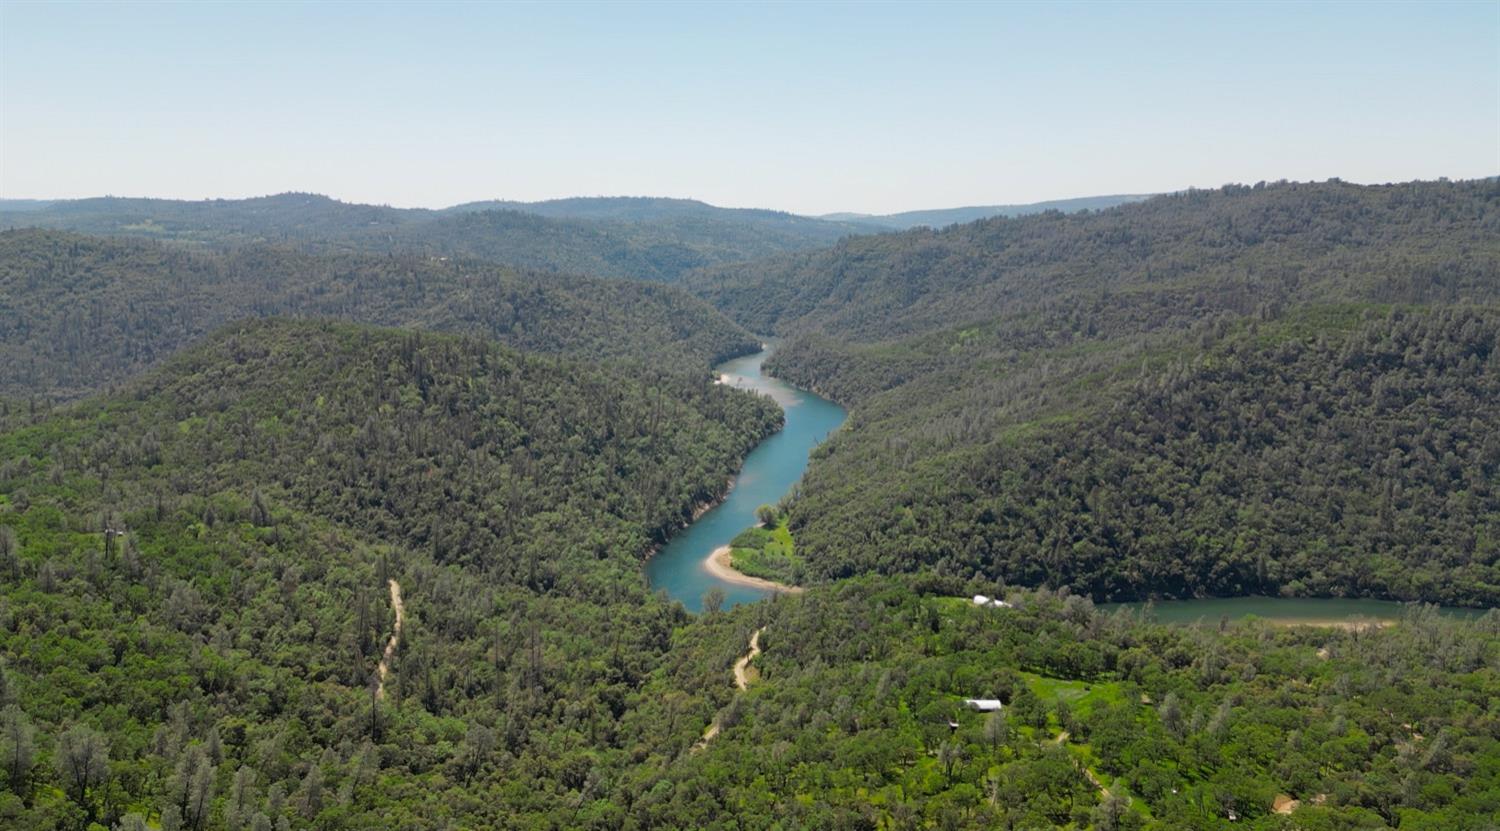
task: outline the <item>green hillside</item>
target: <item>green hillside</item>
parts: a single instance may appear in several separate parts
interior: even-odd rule
[[[778,424],[780,412],[764,399],[673,374],[622,375],[587,364],[528,356],[475,340],[329,324],[272,321],[233,325],[112,397],[93,399],[0,436],[0,662],[8,760],[23,741],[27,764],[10,768],[0,825],[31,828],[82,828],[91,818],[113,828],[128,811],[190,828],[341,827],[421,827],[436,814],[463,816],[468,827],[547,808],[517,796],[487,813],[453,793],[482,771],[487,781],[519,783],[521,775],[581,786],[595,751],[617,766],[637,751],[617,737],[627,708],[658,725],[667,706],[703,710],[700,687],[674,704],[643,696],[643,686],[686,615],[651,598],[638,576],[643,556],[700,503],[717,495],[742,455]],[[386,581],[401,584],[407,609],[398,649],[378,699],[371,678],[394,624]],[[656,728],[656,743],[677,738]]]
[[[1185,630],[1095,611],[1084,597],[1009,590],[1012,610],[976,609],[965,597],[995,584],[948,576],[853,581],[694,618],[645,588],[640,559],[700,503],[720,493],[730,470],[780,419],[771,402],[684,374],[635,372],[515,352],[474,339],[340,324],[272,320],[233,324],[117,392],[35,418],[12,412],[0,440],[0,750],[5,769],[0,821],[12,828],[561,828],[1010,827],[1280,829],[1277,796],[1301,800],[1292,817],[1302,827],[1477,828],[1500,807],[1500,752],[1495,733],[1500,629],[1493,614],[1477,622],[1446,621],[1418,608],[1389,631],[1280,630],[1260,624]],[[747,689],[736,692],[730,669],[759,631]],[[964,697],[999,698],[1005,713],[991,718],[962,707]]]
[[[793,516],[798,549],[809,569],[828,577],[923,568],[1029,585],[1065,586],[1101,599],[1246,595],[1369,596],[1481,606],[1500,605],[1500,417],[1487,402],[1500,399],[1500,307],[1456,311],[1351,310],[1239,327],[1216,339],[1157,340],[1119,356],[1083,349],[1011,363],[997,360],[967,366],[987,379],[949,388],[957,376],[939,370],[871,397],[856,410],[857,426],[837,437],[810,470]]]
[[[1217,313],[1250,314],[1284,311],[1290,304],[1354,299],[1388,303],[1453,302],[1494,297],[1500,266],[1500,179],[1457,183],[1423,182],[1363,187],[1345,183],[1283,183],[1166,195],[1105,211],[991,219],[943,229],[851,238],[830,249],[693,274],[689,285],[753,330],[786,334],[810,331],[860,343],[884,342],[996,319],[1060,336],[1095,338],[1193,322]]]
[[[1500,507],[1486,438],[1493,430],[1495,312],[1500,290],[1500,185],[1485,181],[1362,187],[1337,183],[1237,188],[1169,196],[1096,214],[1045,215],[848,241],[827,252],[697,275],[696,289],[752,328],[778,330],[787,340],[769,364],[775,373],[854,405],[849,425],[819,453],[791,514],[800,556],[823,578],[917,569],[1071,588],[1100,598],[1265,593],[1377,596],[1487,605],[1499,600],[1493,529]]]
[[[860,229],[856,226],[762,210],[724,209],[689,200],[645,199],[575,199],[536,203],[495,202],[466,204],[440,211],[345,203],[315,194],[289,193],[251,199],[191,201],[110,197],[0,206],[0,229],[49,228],[96,235],[141,237],[215,249],[269,243],[320,253],[354,252],[483,258],[515,267],[618,278],[673,281],[689,269],[827,245]]]
[[[530,272],[483,263],[412,256],[312,255],[278,247],[254,246],[221,253],[187,251],[160,243],[78,236],[70,233],[29,230],[0,233],[0,395],[74,397],[125,380],[229,320],[275,315],[329,318],[481,335],[523,349],[594,359],[627,359],[700,372],[719,360],[754,349],[759,341],[702,302],[673,289],[652,284]]]
[[[906,230],[919,226],[937,228],[999,216],[1012,217],[1055,211],[1068,212],[1091,210],[1102,210],[1151,198],[1149,194],[1135,195],[1112,195],[1053,200],[1031,203],[974,206],[910,211],[881,215],[853,213],[839,213],[823,215],[822,219],[841,222],[882,231],[895,230]]]
[[[712,223],[738,224],[748,228],[757,228],[770,237],[783,236],[789,241],[796,240],[801,243],[787,247],[803,247],[811,241],[830,243],[847,234],[870,231],[855,224],[822,218],[815,218],[774,210],[719,207],[691,199],[652,197],[574,197],[531,202],[497,200],[462,204],[445,209],[448,214],[492,210],[508,210],[548,217],[638,223],[681,223],[681,227],[690,227],[695,223],[705,226]]]

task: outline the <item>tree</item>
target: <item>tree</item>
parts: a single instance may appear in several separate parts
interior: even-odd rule
[[[478,722],[470,724],[465,737],[461,760],[465,782],[469,781],[480,769],[494,750],[497,741],[495,731]]]
[[[1164,698],[1158,711],[1163,726],[1176,738],[1181,738],[1183,729],[1183,715],[1180,701],[1175,692],[1168,692]]]
[[[271,513],[263,493],[257,488],[252,492],[251,511],[251,523],[259,527],[270,527],[273,523]]]
[[[762,504],[756,509],[755,514],[756,518],[762,525],[768,529],[774,529],[778,523],[778,514],[777,510],[774,506],[767,504]]]
[[[236,830],[242,826],[251,808],[254,797],[254,770],[248,766],[241,765],[235,772],[224,810],[226,826]]]
[[[1061,729],[1070,733],[1078,733],[1078,726],[1071,707],[1065,699],[1059,698],[1056,702],[1054,709],[1057,718]]]
[[[303,780],[301,799],[304,816],[310,819],[317,816],[323,809],[323,773],[320,765],[312,764]]]
[[[1047,713],[1045,708],[1028,686],[1023,683],[1017,686],[1013,693],[1011,707],[1017,719],[1023,724],[1039,728],[1047,726]]]
[[[1003,710],[997,710],[988,714],[984,723],[984,737],[990,744],[992,751],[997,750],[999,746],[1007,741],[1009,736],[1009,726],[1006,714]]]
[[[726,595],[722,588],[715,586],[704,593],[701,601],[703,612],[707,614],[712,614],[721,611],[726,600]]]
[[[222,764],[224,757],[221,734],[217,726],[213,726],[209,731],[205,740],[205,752],[210,762],[214,765]]]
[[[0,525],[0,570],[5,571],[12,580],[18,578],[20,558],[19,553],[20,547],[15,530],[8,525]]]
[[[1100,831],[1116,831],[1122,827],[1122,820],[1128,809],[1128,801],[1119,794],[1110,793],[1093,812],[1093,818],[1096,828]]]
[[[954,768],[963,761],[965,754],[963,746],[954,741],[944,741],[940,747],[938,755],[940,764],[943,766],[945,778],[948,785],[952,786]]]
[[[59,736],[54,757],[54,765],[66,791],[75,802],[86,811],[89,819],[93,819],[94,807],[88,792],[104,783],[108,776],[109,768],[107,744],[104,737],[86,725],[77,724]]]
[[[10,705],[0,715],[0,748],[10,789],[28,803],[30,799],[30,772],[34,762],[35,748],[35,730],[28,716],[15,705]]]
[[[201,831],[207,821],[213,800],[215,766],[210,765],[206,757],[200,757],[188,783],[187,802],[184,811],[185,818],[194,831]]]

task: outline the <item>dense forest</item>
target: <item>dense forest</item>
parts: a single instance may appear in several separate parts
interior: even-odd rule
[[[1205,348],[1141,353],[1122,370],[1093,373],[1074,391],[1057,391],[1023,422],[981,396],[1004,394],[1004,387],[967,389],[968,410],[938,414],[945,403],[918,405],[928,387],[872,399],[858,429],[837,438],[810,472],[794,513],[800,561],[824,577],[925,567],[1029,585],[1066,586],[1101,599],[1261,594],[1374,596],[1481,606],[1500,605],[1500,410],[1488,402],[1500,401],[1500,308],[1465,310],[1327,312],[1292,322],[1245,325]],[[857,438],[925,418],[928,429],[877,445]],[[901,477],[877,475],[896,466]],[[1053,373],[1041,383],[1062,386]]]
[[[0,667],[0,754],[6,766],[0,816],[13,827],[180,829],[534,827],[540,828],[1003,827],[1282,828],[1278,803],[1301,828],[1481,828],[1500,806],[1498,622],[1453,623],[1417,610],[1390,631],[1282,630],[1258,624],[1186,630],[1094,611],[1087,599],[1011,591],[1012,610],[979,609],[961,597],[993,585],[961,580],[857,581],[693,620],[641,586],[638,559],[664,531],[717,489],[736,457],[776,423],[775,407],[744,393],[663,374],[656,391],[585,365],[522,355],[473,340],[317,323],[269,321],[232,326],[112,397],[85,402],[0,435]],[[747,692],[734,694],[728,667],[757,628],[763,648]],[[384,681],[375,672],[394,622],[387,584],[401,585],[405,620]],[[962,698],[999,697],[1003,715],[966,713]],[[722,729],[711,743],[698,739],[711,718]]]
[[[736,222],[747,227],[798,235],[811,242],[830,244],[854,230],[849,224],[823,218],[813,218],[776,210],[720,207],[691,199],[651,197],[576,197],[531,202],[498,200],[460,204],[446,209],[445,214],[494,210],[510,210],[557,218],[617,221],[635,223],[668,223],[670,227],[684,228],[716,222]]]
[[[581,790],[596,746],[624,760],[633,751],[609,738],[685,614],[647,594],[638,572],[642,558],[700,504],[720,494],[739,459],[781,420],[774,403],[693,376],[624,377],[587,364],[522,355],[476,340],[321,323],[268,321],[233,325],[112,397],[90,400],[0,435],[0,552],[4,573],[0,636],[9,774],[4,824],[33,828],[115,825],[131,812],[176,828],[345,827],[356,814],[391,817],[395,827],[433,827],[464,804],[436,808],[420,791],[437,780],[460,786],[498,763]],[[389,679],[377,687],[372,674],[393,625],[386,581],[400,582],[409,608]],[[695,698],[665,705],[704,708]],[[536,810],[512,801],[506,811]]]
[[[345,203],[315,194],[288,193],[254,199],[189,201],[108,197],[0,207],[0,229],[35,228],[63,229],[87,234],[152,238],[217,249],[259,243],[271,243],[320,253],[365,252],[484,258],[516,267],[618,278],[671,281],[690,269],[827,245],[846,235],[868,230],[858,226],[772,211],[721,208],[690,200],[611,198],[555,200],[537,203],[502,202],[470,203],[443,210],[409,209]]]
[[[1373,187],[1285,184],[1166,196],[1100,213],[1044,215],[846,241],[827,253],[697,275],[697,289],[753,328],[775,327],[787,338],[768,368],[853,406],[850,422],[819,454],[791,511],[800,562],[825,578],[916,569],[1072,589],[1099,598],[1239,594],[1360,595],[1488,605],[1500,598],[1494,530],[1500,501],[1492,486],[1495,314],[1500,294],[1500,183],[1486,181]]]
[[[25,213],[89,216],[91,236],[37,228],[0,234],[0,828],[71,831],[234,831],[517,828],[554,829],[1491,829],[1500,810],[1500,611],[1459,619],[1414,603],[1393,627],[1279,627],[1255,620],[1162,626],[1146,611],[1099,611],[1093,600],[1216,595],[1377,596],[1482,607],[1500,600],[1500,188],[1490,181],[1363,188],[1335,182],[1189,192],[1097,212],[1054,213],[841,241],[828,250],[723,268],[755,234],[792,233],[801,223],[770,211],[736,217],[684,200],[565,200],[534,207],[476,204],[425,217],[297,195],[219,203],[57,202]],[[694,616],[643,580],[644,558],[718,497],[748,452],[785,421],[773,401],[712,382],[709,365],[757,346],[751,332],[782,335],[772,371],[850,404],[850,421],[818,448],[802,486],[733,541],[733,560],[755,575],[805,584],[807,591]],[[705,263],[685,283],[730,316],[676,287],[555,273],[555,267],[664,280]],[[731,245],[685,227],[739,222]],[[528,264],[514,253],[533,243],[551,259]]]
[[[831,249],[706,270],[688,277],[687,283],[754,331],[790,335],[811,331],[855,343],[879,343],[1001,319],[1023,326],[1044,319],[1043,333],[1097,339],[1199,320],[1213,314],[1276,313],[1294,305],[1314,302],[1441,303],[1494,299],[1500,280],[1500,179],[1458,183],[1420,182],[1386,186],[1361,186],[1337,182],[1237,186],[1167,195],[1105,211],[992,219],[943,229],[849,238]]]
[[[412,256],[310,255],[279,247],[253,246],[220,254],[186,251],[159,243],[89,237],[62,232],[27,230],[0,233],[0,395],[71,397],[124,380],[227,321],[252,316],[331,317],[360,322],[477,334],[528,350],[598,359],[617,358],[702,371],[716,361],[755,350],[757,340],[702,302],[672,288],[648,283],[530,272],[478,262]]]

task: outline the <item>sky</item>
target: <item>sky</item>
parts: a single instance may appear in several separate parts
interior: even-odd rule
[[[1452,3],[660,3],[38,3],[0,0],[0,198],[71,198],[102,195],[219,199],[308,190],[355,202],[434,207],[485,199],[533,200],[580,195],[656,195],[815,214],[838,211],[882,212],[1120,193],[1144,193],[1280,179],[1374,182],[1500,175],[1500,1]]]

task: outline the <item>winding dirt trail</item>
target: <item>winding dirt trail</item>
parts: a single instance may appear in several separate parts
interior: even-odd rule
[[[383,700],[385,684],[391,660],[398,645],[404,620],[404,607],[401,594],[401,588],[395,579],[390,579],[389,584],[392,606],[395,616],[392,634],[384,650],[382,658],[377,668],[377,688],[375,694],[377,700]]]
[[[736,686],[741,690],[747,689],[749,684],[748,667],[750,661],[760,654],[759,637],[764,628],[753,631],[749,643],[749,651],[734,663],[733,669]]]
[[[759,638],[764,627],[754,631],[749,640],[749,648],[746,654],[740,657],[733,666],[733,671],[736,688],[742,691],[747,689],[750,682],[749,669],[749,663],[760,654]],[[721,730],[721,718],[716,715],[698,742],[692,747],[691,752],[695,753],[702,750],[717,737]]]
[[[1101,793],[1102,797],[1106,799],[1111,796],[1111,792],[1091,769],[1080,760],[1074,758],[1075,763],[1089,782]],[[1063,729],[1051,742],[1056,745],[1063,747],[1070,738],[1070,732]]]

